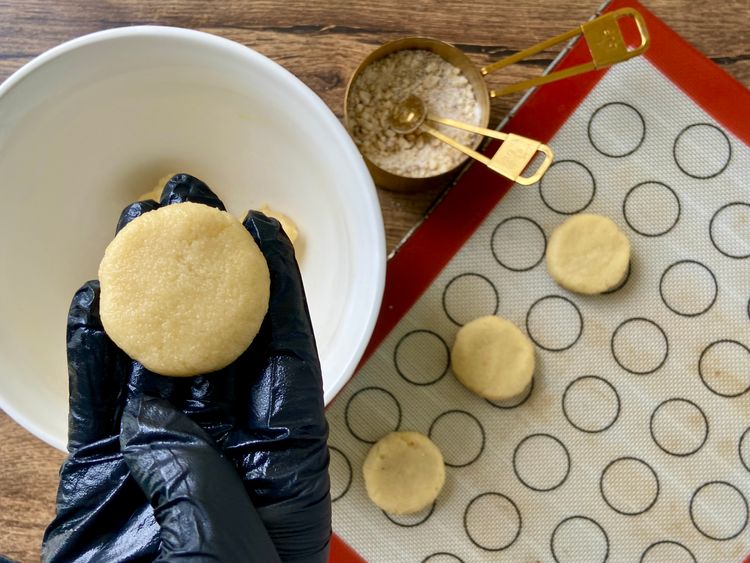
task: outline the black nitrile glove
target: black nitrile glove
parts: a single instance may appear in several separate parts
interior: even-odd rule
[[[57,515],[45,532],[42,554],[42,561],[64,562],[73,561],[151,561],[157,556],[159,547],[159,529],[150,506],[138,485],[131,477],[129,469],[120,451],[119,438],[119,420],[125,394],[124,383],[128,375],[129,360],[104,333],[99,316],[99,283],[94,281],[86,284],[75,294],[68,317],[67,340],[70,400],[69,407],[68,457],[61,468],[57,500]]]
[[[44,561],[134,561],[138,560],[239,561],[326,561],[331,530],[326,419],[323,414],[322,378],[301,280],[290,242],[276,221],[251,211],[244,223],[267,258],[271,275],[271,294],[268,314],[255,341],[237,361],[220,372],[192,378],[167,378],[150,373],[114,346],[104,333],[98,315],[98,282],[90,282],[75,295],[69,319],[68,346],[70,380],[69,459],[62,465],[57,516],[45,534]],[[165,186],[160,205],[190,201],[225,208],[204,183],[186,175],[177,175]],[[131,205],[121,215],[118,230],[137,216],[160,206],[149,200]]]
[[[221,453],[213,440],[196,424],[167,400],[140,395],[129,400],[122,421],[120,439],[122,452],[134,478],[148,497],[160,527],[161,546],[158,561],[234,561],[272,563],[279,561],[275,547],[248,496],[234,466]]]

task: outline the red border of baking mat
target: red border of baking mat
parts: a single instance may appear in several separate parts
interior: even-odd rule
[[[462,177],[388,263],[383,301],[375,328],[360,365],[364,363],[465,243],[513,184],[483,166],[471,166]],[[603,12],[608,12],[624,7],[634,7],[643,15],[651,38],[651,46],[645,55],[647,59],[696,103],[742,141],[750,146],[750,91],[690,45],[647,9],[634,0],[613,0]],[[606,69],[547,85],[534,92],[503,129],[548,143],[606,73]],[[338,563],[358,563],[364,560],[350,547],[334,534],[331,545],[331,561]],[[555,68],[560,69],[590,61],[590,55],[584,41],[578,41]],[[492,154],[498,149],[495,142],[485,152]],[[750,554],[743,562],[750,563]]]

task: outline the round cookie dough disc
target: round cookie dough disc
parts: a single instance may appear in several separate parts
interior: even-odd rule
[[[370,449],[363,466],[365,485],[369,497],[380,509],[392,514],[408,514],[418,512],[434,503],[445,482],[445,468],[441,452],[429,438],[417,432],[392,432],[380,440]]]
[[[583,294],[598,294],[614,288],[621,283],[627,274],[630,261],[630,244],[627,238],[612,220],[606,217],[592,214],[579,214],[568,219],[554,230],[550,238],[546,254],[547,267],[550,274],[557,283],[568,290]]]
[[[492,400],[506,400],[521,394],[531,383],[535,367],[534,347],[530,340],[511,322],[496,316],[486,316],[474,320],[466,324],[458,331],[451,353],[451,366],[456,378],[471,391],[482,397]]]
[[[188,202],[166,206],[144,214],[125,226],[108,246],[99,267],[99,277],[101,286],[100,313],[104,328],[115,344],[150,370],[163,375],[188,376],[215,371],[229,365],[249,346],[259,329],[268,307],[270,282],[268,266],[259,248],[242,224],[228,213],[205,205]]]

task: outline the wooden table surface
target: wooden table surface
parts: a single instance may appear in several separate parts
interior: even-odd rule
[[[340,118],[342,114],[344,88],[359,60],[384,41],[409,35],[427,35],[457,44],[481,65],[567,30],[586,20],[599,6],[601,0],[559,0],[543,3],[526,0],[377,0],[328,0],[316,3],[296,0],[219,1],[177,0],[58,1],[44,0],[0,0],[0,81],[41,52],[76,36],[109,28],[142,24],[157,24],[192,28],[220,35],[250,46],[286,67],[319,94]],[[42,531],[53,515],[58,469],[64,455],[36,439],[0,411],[0,554],[22,561],[38,561]],[[750,36],[746,28],[750,19],[750,0],[644,0],[645,5],[697,48],[747,86],[750,82]],[[439,196],[440,188],[415,194],[402,194],[379,190],[389,252]],[[554,52],[545,52],[496,79],[499,83],[539,74],[554,57]],[[512,96],[494,101],[493,125],[511,108],[519,96]]]

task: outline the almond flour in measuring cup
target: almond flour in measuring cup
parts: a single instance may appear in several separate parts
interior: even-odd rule
[[[431,51],[419,49],[409,49],[393,53],[368,65],[352,84],[348,110],[352,137],[362,153],[373,163],[384,170],[404,177],[423,178],[438,175],[451,170],[467,157],[457,150],[423,132],[402,135],[392,129],[387,120],[394,106],[410,95],[417,95],[424,103],[428,113],[476,125],[480,124],[480,108],[471,84],[461,70]],[[480,139],[477,135],[438,124],[437,129],[461,143],[474,148]]]

